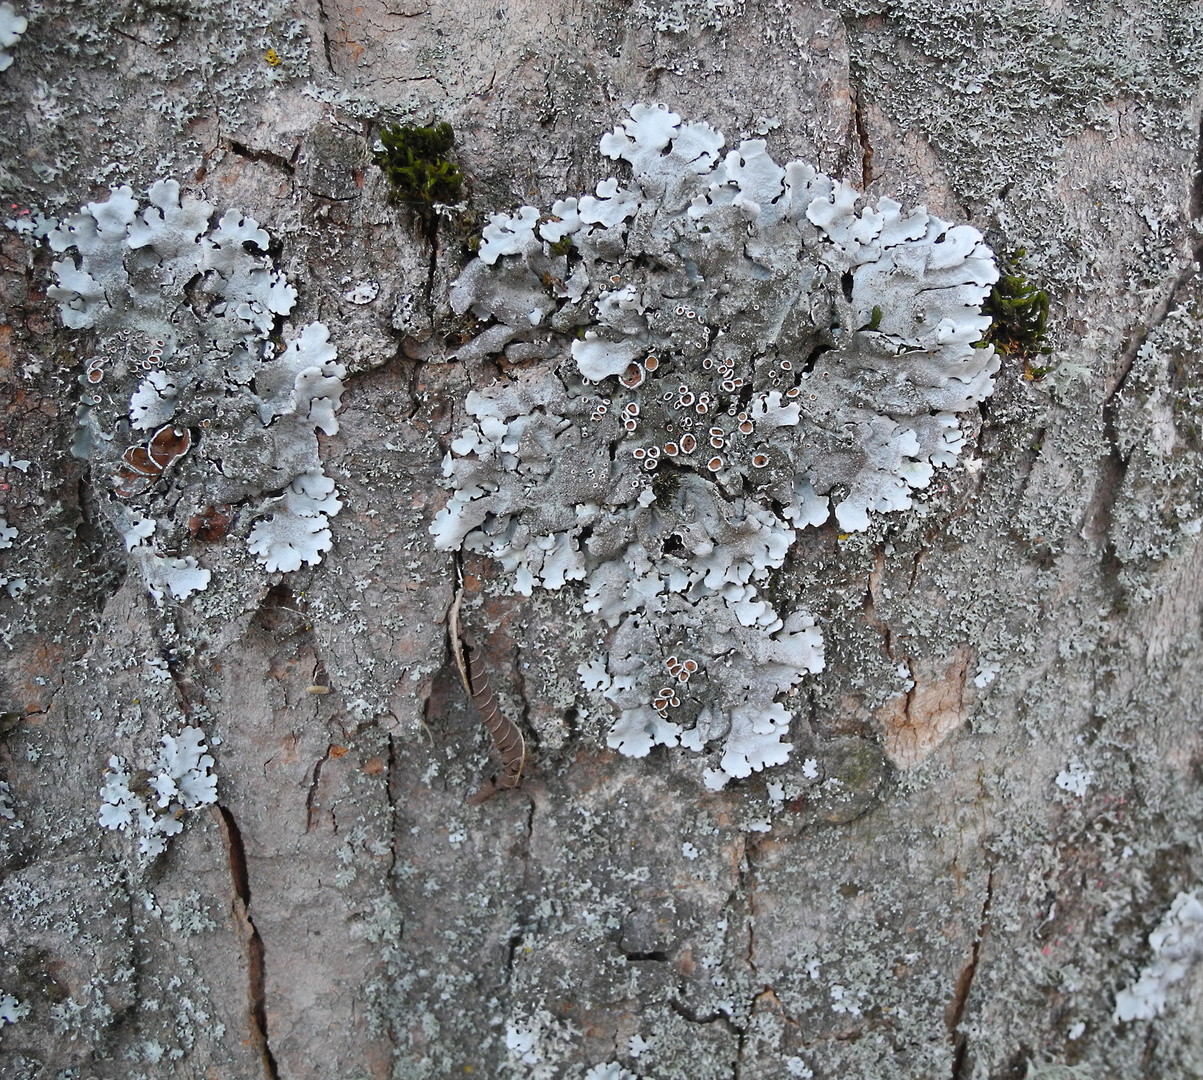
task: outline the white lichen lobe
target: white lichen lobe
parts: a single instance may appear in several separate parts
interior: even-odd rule
[[[444,469],[455,491],[431,527],[437,548],[487,552],[510,570],[518,593],[583,581],[585,608],[615,630],[607,657],[581,674],[620,711],[608,743],[626,755],[645,756],[655,744],[721,751],[704,777],[711,788],[787,760],[792,715],[780,698],[823,667],[822,635],[806,611],[779,612],[764,590],[772,573],[782,567],[798,531],[835,517],[842,531],[866,530],[873,512],[904,511],[935,470],[954,463],[966,440],[958,415],[989,395],[998,362],[991,349],[975,347],[990,321],[979,309],[999,271],[978,231],[881,198],[875,206],[802,161],[779,166],[757,139],[724,153],[722,133],[657,106],[635,105],[629,119],[601,138],[601,152],[631,165],[631,183],[603,180],[592,195],[557,200],[548,216],[529,206],[491,217],[479,253],[452,288],[451,305],[485,325],[458,353],[467,360],[503,352],[512,365],[530,361],[507,381],[468,395],[470,424],[453,443]]]
[[[316,433],[335,434],[345,372],[322,322],[301,327],[282,350],[270,339],[280,319],[292,312],[297,293],[267,255],[269,236],[254,219],[232,209],[213,223],[214,206],[184,193],[173,179],[151,184],[145,207],[128,186],[114,187],[105,201],[91,203],[47,233],[52,249],[70,255],[53,263],[56,281],[47,294],[57,301],[65,326],[94,331],[96,352],[84,361],[77,454],[90,459],[99,478],[112,489],[103,503],[157,602],[183,598],[207,586],[210,572],[180,548],[218,539],[240,506],[260,521],[251,528],[248,548],[272,572],[316,563],[331,544],[328,520],[342,506],[319,460]]]
[[[0,72],[7,70],[13,62],[13,57],[9,51],[20,39],[28,27],[27,19],[17,13],[11,3],[3,2],[0,6]]]
[[[1179,893],[1165,916],[1149,937],[1149,944],[1153,951],[1153,961],[1143,968],[1137,980],[1117,993],[1114,1018],[1117,1022],[1153,1019],[1165,1010],[1169,988],[1186,977],[1192,966],[1203,959],[1203,903],[1195,893]]]
[[[123,831],[135,825],[139,834],[139,855],[150,858],[165,851],[168,838],[183,831],[183,813],[216,802],[217,777],[211,772],[214,760],[208,751],[203,730],[186,725],[177,737],[164,735],[155,770],[143,779],[135,779],[124,759],[116,755],[110,756],[102,787],[99,823],[104,828]]]

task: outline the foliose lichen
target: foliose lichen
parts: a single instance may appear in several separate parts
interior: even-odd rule
[[[1203,956],[1203,903],[1194,893],[1179,893],[1163,919],[1149,936],[1149,944],[1153,951],[1153,959],[1134,982],[1116,994],[1115,1022],[1153,1019],[1165,1010],[1169,988],[1182,980]]]
[[[179,600],[206,586],[210,575],[186,549],[221,537],[241,506],[246,519],[257,519],[246,544],[270,571],[317,563],[331,544],[328,520],[342,506],[318,459],[317,430],[334,435],[345,373],[323,323],[307,324],[285,346],[277,338],[276,323],[291,312],[297,293],[265,253],[270,237],[253,219],[231,209],[212,226],[213,205],[181,193],[176,180],[152,183],[145,208],[128,187],[114,187],[106,201],[91,203],[47,232],[52,249],[78,255],[53,262],[56,281],[47,294],[57,301],[65,326],[93,331],[94,353],[83,361],[76,455],[88,459],[109,493],[103,504],[158,602],[168,593]]]
[[[185,812],[216,802],[216,776],[211,772],[215,760],[208,752],[204,732],[196,727],[184,726],[178,738],[165,734],[154,771],[142,776],[132,774],[124,759],[116,754],[110,757],[100,795],[99,824],[104,828],[123,831],[136,825],[139,836],[139,855],[149,859],[165,851],[168,838],[181,832],[184,827],[182,819]]]
[[[485,552],[503,563],[519,593],[584,581],[586,609],[615,630],[607,657],[580,668],[587,689],[603,692],[620,713],[608,742],[625,754],[644,756],[655,744],[722,751],[704,776],[712,788],[787,759],[791,713],[779,699],[824,665],[821,633],[805,609],[779,613],[764,589],[772,571],[782,567],[798,530],[835,518],[844,532],[869,528],[871,512],[906,510],[937,467],[952,465],[965,442],[959,415],[990,394],[999,362],[991,347],[974,347],[992,320],[979,309],[999,273],[979,232],[884,198],[871,206],[851,187],[797,161],[779,167],[758,139],[723,154],[724,137],[705,123],[685,123],[667,108],[635,105],[629,118],[601,139],[601,152],[631,165],[632,182],[604,179],[592,195],[557,200],[548,215],[531,206],[491,217],[475,258],[452,288],[451,305],[484,328],[457,351],[467,361],[504,353],[510,377],[467,395],[471,423],[453,443],[444,467],[454,493],[431,527],[438,549]]]
[[[28,27],[28,23],[26,18],[17,14],[11,3],[5,2],[0,4],[0,72],[7,70],[13,62],[13,57],[9,51],[20,39]]]

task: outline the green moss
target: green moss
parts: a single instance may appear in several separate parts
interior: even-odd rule
[[[665,469],[658,470],[652,481],[652,489],[655,496],[655,505],[661,508],[669,507],[676,496],[680,486],[680,473],[674,469]]]
[[[573,240],[571,235],[565,235],[550,245],[550,250],[551,254],[557,256],[569,254],[574,248]]]
[[[1047,324],[1049,309],[1049,297],[1047,292],[1037,288],[1012,262],[1004,261],[1001,275],[983,306],[982,312],[992,318],[992,323],[981,340],[979,346],[993,345],[997,352],[1005,356],[1015,355],[1026,360],[1040,354],[1049,354],[1052,350],[1047,341]],[[1043,374],[1047,369],[1032,368],[1033,375]],[[1017,258],[1023,257],[1022,248],[1017,254]]]
[[[447,159],[446,155],[454,143],[454,133],[450,124],[441,122],[431,127],[403,126],[397,125],[384,129],[381,134],[383,149],[374,155],[375,162],[384,171],[390,182],[393,202],[430,206],[434,203],[456,203],[461,199],[463,176],[461,170]]]

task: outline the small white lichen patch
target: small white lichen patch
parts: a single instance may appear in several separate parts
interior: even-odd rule
[[[1094,778],[1094,773],[1079,761],[1073,759],[1065,769],[1058,774],[1055,779],[1056,785],[1063,790],[1079,798],[1083,797]]]
[[[486,325],[457,352],[464,360],[501,352],[524,367],[505,382],[468,393],[469,424],[454,441],[444,469],[454,493],[431,527],[437,548],[487,553],[506,567],[519,594],[583,583],[584,609],[615,630],[605,662],[580,669],[586,690],[602,692],[619,713],[607,743],[625,755],[642,757],[659,744],[715,753],[702,775],[712,789],[787,760],[792,713],[781,700],[824,664],[822,634],[806,610],[778,611],[763,588],[784,564],[800,530],[835,518],[843,531],[867,529],[872,513],[904,511],[938,468],[953,464],[966,441],[959,416],[991,393],[998,362],[991,349],[974,347],[991,321],[979,309],[999,271],[979,232],[884,198],[874,203],[801,161],[778,165],[755,138],[723,153],[723,134],[660,107],[638,105],[600,144],[602,154],[630,165],[632,181],[602,180],[594,193],[555,201],[548,216],[529,206],[490,218],[480,251],[451,289],[451,306]]]
[[[177,600],[183,600],[193,593],[207,588],[211,575],[210,571],[200,567],[195,557],[191,556],[180,558],[163,557],[147,550],[142,566],[148,590],[156,603],[161,604],[167,593]]]
[[[609,1062],[596,1065],[588,1070],[584,1075],[584,1080],[637,1080],[637,1076],[614,1062]]]
[[[975,687],[983,689],[991,684],[1002,670],[1002,666],[999,662],[983,659],[980,663],[978,671],[973,680]]]
[[[526,1065],[537,1065],[542,1058],[538,1050],[539,1038],[537,1028],[518,1024],[507,1024],[505,1040],[506,1047],[512,1058]]]
[[[248,538],[248,550],[260,558],[268,570],[288,572],[298,569],[302,564],[315,565],[332,545],[328,517],[336,514],[341,508],[333,480],[318,471],[297,477],[274,507],[271,516],[257,522]]]
[[[128,186],[114,186],[106,200],[90,203],[45,233],[52,250],[69,255],[52,263],[56,281],[48,290],[66,326],[93,331],[94,354],[85,358],[75,453],[90,460],[97,475],[108,476],[115,498],[101,501],[156,600],[183,599],[207,585],[210,573],[199,565],[196,529],[187,524],[220,506],[227,523],[241,505],[321,474],[316,432],[335,434],[345,372],[323,323],[306,324],[280,351],[271,338],[278,320],[292,311],[297,293],[267,255],[269,236],[253,219],[231,209],[215,221],[212,204],[182,192],[178,182],[164,178],[148,187],[145,205]],[[256,525],[253,551],[274,569],[316,562],[330,544],[328,520],[342,504],[328,497],[320,514],[295,513],[290,504],[270,543]],[[225,529],[201,538],[206,542],[218,540]]]
[[[344,300],[356,305],[365,305],[374,301],[379,293],[379,284],[374,281],[365,281],[354,286],[342,294]]]
[[[7,70],[14,60],[8,50],[17,43],[28,27],[27,19],[23,16],[17,14],[11,3],[3,2],[0,6],[0,72]]]
[[[6,992],[0,992],[0,1024],[15,1024],[29,1014],[31,1008],[29,1004],[20,1002],[15,996]]]
[[[131,789],[131,773],[124,759],[116,755],[110,756],[102,787],[99,823],[104,828],[123,831],[136,824],[139,834],[139,854],[149,858],[166,850],[167,838],[182,831],[184,812],[216,802],[216,776],[211,772],[214,760],[208,751],[203,730],[189,726],[183,728],[178,738],[163,736],[156,769],[143,784],[139,783],[137,792]]]
[[[1184,979],[1191,967],[1203,957],[1203,904],[1195,893],[1178,893],[1169,911],[1149,937],[1149,943],[1154,955],[1153,961],[1142,970],[1137,980],[1116,994],[1115,1022],[1153,1019],[1166,1009],[1168,988]]]
[[[0,516],[0,549],[6,549],[12,547],[12,542],[18,534],[18,530],[8,526],[6,518]]]
[[[186,937],[215,929],[217,924],[210,916],[210,906],[203,902],[199,891],[193,890],[183,896],[169,900],[163,906],[164,920],[170,928]]]

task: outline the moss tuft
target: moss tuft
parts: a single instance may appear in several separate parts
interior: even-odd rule
[[[1011,261],[1003,265],[1003,272],[982,307],[982,312],[994,320],[980,342],[980,346],[993,345],[998,354],[1029,359],[1037,355],[1051,353],[1052,349],[1047,340],[1047,322],[1049,310],[1049,297],[1047,292],[1037,288]],[[1025,254],[1021,248],[1015,257],[1020,258]]]
[[[445,157],[454,143],[454,134],[450,123],[441,122],[431,127],[402,126],[397,125],[384,129],[380,135],[384,149],[374,154],[375,163],[384,171],[390,182],[393,202],[413,204],[456,203],[461,199],[463,178],[462,171]]]

